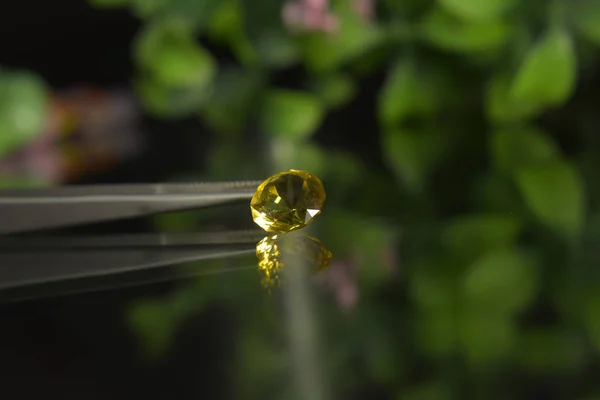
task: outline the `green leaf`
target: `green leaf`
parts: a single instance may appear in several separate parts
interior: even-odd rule
[[[546,133],[534,128],[514,128],[510,129],[499,130],[493,133],[491,137],[491,149],[492,157],[495,169],[506,174],[511,174],[525,167],[555,160],[560,157],[558,146]]]
[[[457,319],[455,315],[447,310],[443,309],[433,309],[426,312],[417,313],[414,336],[419,350],[426,355],[437,358],[449,355],[455,351],[459,344],[459,333],[457,327]]]
[[[153,217],[154,226],[161,232],[188,232],[194,229],[198,224],[197,218],[196,220],[197,213],[193,211],[180,212],[159,214]]]
[[[171,21],[172,24],[193,27],[197,29],[202,27],[211,20],[220,5],[221,0],[129,0],[132,4],[133,13],[142,19],[152,20]],[[103,0],[105,1],[118,1],[120,0]]]
[[[355,83],[351,76],[340,73],[335,73],[317,79],[313,85],[315,91],[326,106],[332,108],[337,108],[342,106],[351,101],[357,92],[357,88]]]
[[[358,214],[345,211],[336,212],[336,208],[330,208],[330,218],[323,222],[323,237],[328,237],[326,245],[333,254],[337,254],[341,257],[347,256],[351,257],[355,254],[361,254],[356,266],[362,292],[379,291],[382,284],[389,282],[390,272],[384,264],[385,255],[393,252],[397,245],[397,236],[394,227],[384,222],[370,219]]]
[[[276,137],[292,139],[303,139],[308,137],[314,133],[321,123],[325,113],[324,107],[317,97],[308,93],[298,91],[286,90],[272,90],[267,93],[261,110],[260,117],[261,126],[264,131]]]
[[[596,44],[600,45],[600,4],[596,1],[588,1],[586,2],[582,2],[575,6],[574,19],[575,26],[579,33],[586,38]]]
[[[150,17],[160,13],[164,13],[168,6],[170,0],[131,0],[133,12],[142,19],[149,19]]]
[[[515,321],[509,315],[491,313],[484,310],[474,310],[468,309],[463,312],[460,324],[460,337],[463,350],[466,359],[469,364],[476,369],[494,366],[509,359],[517,343],[517,333]]]
[[[466,20],[482,22],[492,21],[501,17],[512,7],[516,4],[514,0],[487,0],[483,1],[479,0],[440,0],[440,4],[446,8],[450,12]]]
[[[530,210],[546,225],[560,232],[572,237],[578,237],[584,224],[585,212],[585,189],[578,171],[569,163],[557,161],[551,163],[529,167],[518,172],[516,177],[518,186],[523,197]]]
[[[422,37],[438,48],[445,50],[462,53],[466,53],[488,51],[492,51],[501,47],[506,43],[511,31],[511,26],[503,22],[497,21],[482,23],[472,23],[461,21],[452,16],[440,9],[435,9],[428,14],[420,24],[420,33]]]
[[[236,38],[243,34],[243,30],[241,10],[241,5],[238,1],[232,0],[221,0],[212,17],[208,22],[207,27],[207,34],[210,39],[220,44],[226,44],[231,45]]]
[[[447,261],[434,258],[407,265],[406,269],[411,271],[409,281],[409,294],[412,301],[417,306],[422,309],[431,309],[449,311],[455,302],[457,297],[457,292],[454,278],[448,271]]]
[[[216,64],[211,54],[201,47],[186,29],[181,27],[155,23],[142,30],[135,43],[135,53],[138,64],[162,85],[172,87],[183,87],[189,85],[197,87],[206,87],[214,77],[216,69]]]
[[[164,118],[180,117],[188,115],[199,110],[209,97],[210,93],[207,88],[190,86],[182,88],[173,88],[162,85],[154,79],[146,77],[141,77],[134,81],[134,85],[141,98],[142,103],[147,110],[151,113]]]
[[[410,114],[414,109],[415,97],[417,97],[419,88],[418,83],[419,77],[415,66],[412,62],[402,61],[392,67],[389,73],[383,89],[381,90],[379,100],[379,119],[385,125],[394,125]]]
[[[396,0],[381,0],[381,6],[383,11],[395,17],[400,17],[404,18],[408,15],[417,15],[421,13],[429,8],[432,2],[420,0],[403,0],[401,3]]]
[[[411,191],[416,192],[422,190],[429,174],[438,161],[443,153],[443,138],[439,132],[427,131],[418,132],[418,131],[397,130],[388,132],[382,135],[382,148],[386,162],[391,169]]]
[[[255,155],[246,148],[239,145],[239,137],[228,138],[222,135],[219,140],[211,146],[211,150],[207,156],[206,163],[210,179],[225,180],[234,175],[239,175],[242,180],[246,179],[250,181],[252,177],[264,172],[260,163],[257,163]],[[231,215],[231,211],[228,211],[227,215]],[[237,160],[233,164],[231,160]]]
[[[260,38],[255,41],[253,48],[255,49],[263,64],[267,65],[273,68],[284,68],[289,67],[296,63],[300,59],[301,51],[295,39],[285,32],[272,32],[268,34],[263,34]]]
[[[530,48],[518,70],[511,88],[512,97],[521,101],[552,106],[563,104],[572,94],[575,87],[577,75],[577,61],[572,39],[568,32],[562,29],[554,28],[546,33]]]
[[[389,71],[385,84],[379,95],[379,120],[383,125],[392,127],[397,126],[407,118],[415,116],[422,117],[429,117],[437,111],[440,104],[457,104],[449,92],[454,91],[453,82],[449,81],[446,76],[438,70],[419,65],[411,60],[399,60]]]
[[[411,388],[407,391],[401,391],[396,399],[400,400],[450,400],[456,398],[452,385],[445,381],[430,381],[413,388]]]
[[[202,111],[203,116],[209,124],[222,133],[225,133],[234,135],[239,134],[245,130],[247,122],[255,110],[255,104],[263,83],[263,78],[257,73],[245,69],[232,67],[220,70],[214,82],[214,89],[210,98],[206,103]]]
[[[7,188],[11,189],[18,188],[29,188],[42,187],[47,186],[50,182],[44,182],[41,178],[37,177],[23,176],[25,177],[5,176],[0,175],[0,188]]]
[[[137,335],[142,345],[148,356],[155,358],[165,354],[168,350],[177,328],[176,324],[174,324],[170,315],[168,305],[158,300],[153,299],[151,300],[141,300],[129,306],[128,313],[128,322],[135,335]]]
[[[47,118],[49,93],[45,84],[35,75],[25,72],[12,72],[0,71],[0,155],[14,150],[29,142],[42,133]]]
[[[371,334],[366,342],[367,346],[365,353],[365,362],[371,379],[381,385],[393,384],[397,378],[399,367],[398,363],[402,358],[398,356],[398,340],[393,336],[392,332],[382,329]]]
[[[539,329],[535,330],[531,330],[522,335],[519,341],[518,351],[519,361],[522,366],[529,371],[540,373],[574,371],[581,366],[585,356],[585,350],[579,338],[561,330],[555,329],[550,330],[544,329]]]
[[[236,58],[244,65],[254,65],[258,62],[260,57],[250,40],[250,38],[246,35],[242,12],[242,4],[236,0],[226,0],[220,2],[212,17],[207,23],[208,36],[212,42],[229,47]]]
[[[597,351],[600,351],[600,297],[599,293],[596,289],[589,298],[586,305],[585,310],[585,321],[587,329],[587,333],[593,345]]]
[[[489,252],[478,259],[470,266],[466,273],[463,287],[465,299],[469,304],[491,312],[503,311],[521,311],[530,305],[537,293],[538,285],[537,267],[535,262],[530,256],[516,250],[508,249],[497,249]]]
[[[280,345],[275,345],[261,334],[250,331],[242,335],[239,340],[238,361],[244,368],[245,373],[243,379],[251,378],[251,383],[250,388],[253,390],[258,390],[262,388],[266,388],[275,380],[283,379],[285,372],[289,367],[290,359],[287,354],[284,347]],[[249,394],[246,392],[241,396],[235,397],[245,397]],[[264,398],[261,394],[258,398]]]
[[[241,14],[243,18],[243,24],[245,33],[253,43],[258,40],[266,34],[268,35],[279,32],[283,33],[284,28],[281,16],[281,11],[284,4],[282,0],[241,0]]]
[[[352,234],[360,225],[362,217],[346,209],[340,209],[331,209],[330,218],[324,222],[323,233],[323,237],[328,237],[327,244],[328,249],[334,254],[343,255],[351,254],[350,253],[356,242],[356,237]]]
[[[381,28],[378,24],[374,24],[363,21],[353,9],[351,3],[343,1],[333,3],[331,12],[335,14],[338,20],[339,30],[333,35],[325,33],[311,33],[304,40],[304,60],[310,70],[321,72],[334,70],[342,65],[359,58],[381,43],[385,37]]]
[[[326,167],[326,174],[324,178],[333,182],[337,182],[335,186],[328,189],[328,193],[332,193],[332,196],[336,196],[339,198],[344,198],[343,194],[360,184],[361,180],[366,172],[366,168],[363,161],[355,154],[341,151],[333,151],[329,150],[324,154],[324,158]]]
[[[489,251],[509,246],[515,243],[522,228],[522,224],[516,216],[504,214],[476,214],[455,218],[442,232],[442,242],[447,249],[454,254],[463,256],[460,259],[467,259],[477,257],[482,255]]]
[[[589,299],[589,294],[590,282],[596,281],[595,277],[589,275],[585,276],[586,265],[578,260],[569,264],[569,268],[560,268],[553,272],[546,281],[546,286],[545,290],[549,295],[556,310],[565,320],[574,321],[581,321],[586,312],[586,303]],[[560,261],[553,265],[561,265]],[[594,270],[597,264],[593,264]]]
[[[355,241],[354,248],[361,256],[362,262],[358,267],[358,282],[360,282],[361,292],[367,294],[380,292],[382,285],[389,283],[390,270],[396,266],[387,264],[391,268],[387,268],[383,261],[387,253],[393,257],[397,244],[396,240],[397,236],[394,231],[395,228],[382,221],[364,219],[356,224],[354,232]]]
[[[355,153],[337,150],[328,150],[326,156],[330,160],[330,164],[328,167],[328,173],[335,177],[336,182],[340,182],[341,185],[348,184],[357,183],[357,179],[367,172],[364,161]]]
[[[266,65],[271,67],[280,68],[288,67],[298,61],[301,54],[300,47],[292,33],[283,24],[281,13],[284,3],[280,0],[240,0],[243,32],[241,36],[246,40],[251,49],[255,53],[255,57],[245,59],[245,63]]]
[[[519,215],[524,207],[522,203],[520,194],[518,190],[515,186],[511,178],[497,174],[481,174],[475,181],[472,187],[474,206],[478,209],[484,210],[488,212],[502,213],[509,214],[514,213]]]
[[[127,309],[127,319],[131,329],[140,340],[149,357],[158,357],[163,355],[169,350],[170,346],[176,338],[176,334],[185,320],[204,309],[209,301],[215,297],[214,283],[203,280],[195,282],[191,281],[188,285],[182,287],[165,298],[155,298],[141,299],[130,304]],[[193,265],[189,265],[190,271],[197,270]]]
[[[199,46],[191,42],[187,43],[181,42],[162,49],[160,54],[155,54],[153,68],[157,79],[167,85],[186,85],[190,84],[203,85],[207,84],[214,75],[215,67],[212,57],[209,53]]]
[[[281,171],[291,169],[296,169],[310,171],[316,175],[321,176],[326,172],[327,162],[327,158],[324,150],[320,147],[311,143],[300,142],[279,138],[271,140],[270,153],[274,168]]]
[[[537,115],[544,109],[543,105],[535,101],[529,100],[518,99],[514,97],[511,91],[511,80],[504,76],[498,75],[492,78],[488,84],[486,92],[486,114],[491,121],[497,123],[511,123],[528,120]]]
[[[182,116],[199,110],[211,95],[213,82],[216,71],[216,63],[211,55],[195,41],[188,27],[182,25],[157,22],[149,25],[141,31],[134,44],[135,59],[141,71],[140,77],[136,79],[135,85],[141,96],[142,102],[150,112],[165,117]]]

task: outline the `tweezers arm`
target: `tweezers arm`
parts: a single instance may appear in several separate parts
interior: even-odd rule
[[[239,182],[188,184],[116,185],[84,186],[69,186],[49,188],[0,190],[0,235],[89,223],[205,207],[241,201],[247,201],[251,198],[260,182],[256,181]]]
[[[103,284],[97,281],[111,282],[110,287],[118,287],[125,284],[143,284],[146,276],[160,276],[173,278],[172,267],[198,261],[213,259],[238,258],[244,260],[256,252],[256,243],[263,238],[265,233],[259,229],[176,234],[144,234],[77,237],[0,237],[0,303],[13,296],[12,291],[18,292],[29,287],[33,297],[45,296],[44,289],[38,289],[40,285],[71,287],[71,290],[81,291],[82,280],[91,280],[92,287],[101,288]],[[199,273],[219,272],[211,264],[197,263],[194,269]],[[185,269],[175,268],[181,273],[190,272]],[[125,276],[133,273],[137,278]],[[60,288],[49,288],[50,292]]]
[[[46,251],[28,252],[8,252],[0,254],[0,292],[5,289],[56,282],[113,275],[136,271],[140,271],[204,260],[246,256],[253,254],[255,250],[254,244],[240,244],[235,245],[200,248],[189,247],[166,249],[123,249],[112,251],[108,251],[104,249],[61,252]]]

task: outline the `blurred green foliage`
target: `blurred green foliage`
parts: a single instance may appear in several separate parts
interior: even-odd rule
[[[595,280],[590,280],[590,250],[600,237],[589,233],[588,220],[599,204],[589,194],[597,184],[589,168],[598,164],[580,162],[580,153],[563,153],[555,137],[539,123],[539,117],[561,108],[571,99],[584,71],[592,71],[598,57],[589,57],[589,47],[597,55],[600,44],[600,2],[488,0],[380,1],[377,18],[364,17],[349,1],[331,1],[330,11],[337,19],[337,29],[332,32],[295,28],[285,22],[282,1],[218,0],[154,2],[93,0],[98,7],[127,6],[147,22],[134,44],[140,93],[149,110],[165,117],[197,114],[220,134],[210,166],[209,177],[233,176],[240,170],[259,176],[291,167],[310,170],[323,178],[328,189],[328,209],[315,228],[339,262],[351,263],[355,268],[360,300],[350,315],[341,315],[336,306],[320,300],[316,318],[322,323],[328,345],[322,356],[336,396],[375,387],[404,399],[461,399],[460,377],[475,377],[484,372],[519,367],[528,377],[560,372],[567,378],[586,368],[592,358],[585,343],[600,344],[600,322]],[[279,318],[260,294],[255,305],[245,303],[240,334],[241,385],[247,398],[284,398],[290,389],[281,385],[282,373],[290,368],[283,347],[276,345]],[[318,146],[312,139],[328,115],[363,96],[360,81],[380,74],[386,75],[376,100],[379,131],[363,133],[380,137],[381,156],[394,180],[363,163],[360,155]],[[564,314],[556,324],[534,329],[522,323],[524,315],[545,306]],[[489,374],[472,394],[500,393],[513,399],[519,389],[507,387],[500,375]],[[271,76],[290,67],[303,70],[301,85],[293,88],[274,85]],[[254,125],[264,139],[255,155],[236,147],[245,131]],[[211,55],[204,46],[227,48],[236,60],[224,62]],[[410,366],[433,361],[427,375],[416,384]],[[582,143],[592,160],[600,156],[598,145]],[[155,333],[164,340],[164,330],[138,327],[142,337]],[[398,250],[401,257],[390,263],[384,256]],[[235,168],[220,161],[226,158],[239,160]],[[586,311],[572,313],[576,304],[587,304]],[[193,224],[193,219],[172,217],[175,222]],[[172,312],[156,309],[157,320]],[[138,318],[151,304],[138,308]],[[584,135],[574,127],[570,135]],[[255,290],[240,284],[237,290]],[[256,162],[265,155],[270,162]],[[232,309],[240,305],[231,299]]]
[[[499,372],[511,369],[531,377],[571,383],[593,363],[600,346],[600,304],[596,254],[600,239],[596,222],[600,204],[598,178],[600,143],[595,138],[600,122],[585,106],[568,133],[578,145],[565,153],[544,116],[563,112],[579,84],[600,65],[600,1],[436,0],[381,0],[376,18],[362,17],[351,1],[333,0],[329,11],[337,18],[338,29],[331,32],[292,28],[284,23],[281,0],[89,0],[96,8],[127,7],[144,22],[131,49],[138,73],[134,83],[149,112],[167,118],[197,115],[219,134],[208,164],[209,179],[254,178],[291,167],[313,171],[325,181],[328,192],[328,208],[314,227],[337,261],[354,266],[360,298],[350,313],[343,313],[332,303],[319,298],[317,314],[327,345],[321,355],[336,396],[375,389],[406,399],[517,398],[519,387]],[[240,279],[207,278],[173,297],[133,305],[129,320],[152,354],[164,353],[182,321],[216,300],[226,304],[239,321],[239,389],[244,398],[287,398],[290,389],[281,382],[289,363],[281,337],[280,316],[251,273]],[[378,131],[362,133],[377,136],[386,171],[365,164],[360,154],[320,147],[312,138],[329,115],[365,95],[360,83],[381,75],[386,76],[376,98]],[[3,152],[29,139],[39,127],[46,92],[35,77],[0,70],[0,148]],[[163,230],[193,229],[202,217],[191,213],[156,221]],[[303,71],[298,87],[279,87],[271,77],[292,67]],[[258,129],[262,140],[255,148],[239,145],[249,126]],[[526,317],[538,312],[553,315],[552,323],[532,327]],[[584,386],[563,385],[580,392],[556,393],[566,399],[592,396]],[[208,49],[225,49],[232,57],[225,62]],[[465,388],[459,383],[466,379],[486,384]],[[385,255],[397,251],[401,255],[389,263]],[[256,301],[240,303],[250,295]],[[582,126],[593,126],[591,135]]]
[[[22,71],[0,69],[0,157],[28,143],[40,134],[46,123],[48,99],[48,89],[41,79],[33,74]]]

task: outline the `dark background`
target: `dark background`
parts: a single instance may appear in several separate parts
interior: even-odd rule
[[[35,300],[0,306],[0,373],[4,397],[8,399],[28,399],[43,396],[66,399],[191,398],[224,398],[227,390],[222,371],[230,346],[229,329],[213,329],[228,324],[227,316],[215,309],[189,322],[194,327],[189,331],[183,331],[177,345],[167,359],[150,367],[140,359],[138,342],[127,327],[121,311],[125,304],[138,297],[168,292],[172,285],[167,283],[143,287]],[[39,72],[54,89],[66,89],[79,83],[107,89],[128,85],[133,69],[129,55],[132,37],[141,24],[127,11],[96,11],[82,1],[39,1],[12,2],[0,12],[0,64],[7,67],[30,69]],[[144,123],[144,133],[150,143],[143,155],[97,176],[87,176],[81,183],[151,182],[164,180],[174,174],[198,166],[203,159],[198,159],[198,136],[192,133],[201,127],[195,119],[165,124],[146,116]],[[95,233],[142,232],[153,228],[145,221],[126,221],[82,230]],[[178,130],[181,134],[171,138],[164,136],[165,129]],[[193,346],[202,341],[206,346]]]

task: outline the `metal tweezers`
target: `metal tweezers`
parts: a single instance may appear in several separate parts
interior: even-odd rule
[[[257,242],[266,235],[261,229],[177,234],[163,233],[151,234],[72,237],[43,236],[44,231],[59,228],[215,206],[239,202],[249,202],[260,181],[240,181],[216,183],[106,185],[75,186],[23,189],[0,189],[0,302],[34,297],[132,285],[222,271],[212,271],[201,268],[180,270],[174,273],[173,269],[160,267],[179,265],[194,261],[239,256],[253,253]],[[83,283],[90,278],[94,278],[90,285]],[[21,290],[29,288],[29,292]]]

